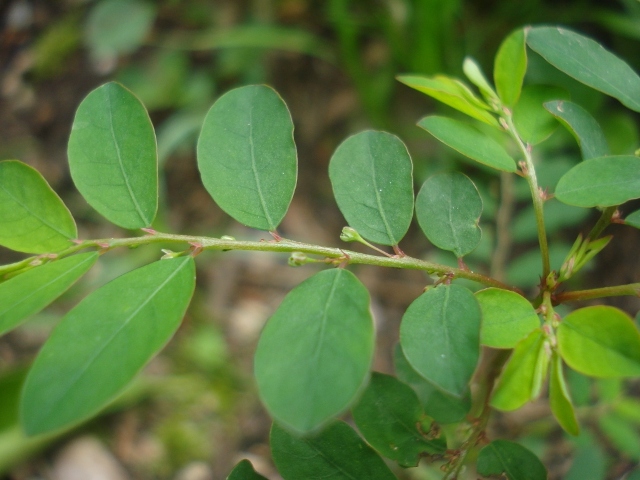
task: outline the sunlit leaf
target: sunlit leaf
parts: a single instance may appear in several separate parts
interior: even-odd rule
[[[575,412],[563,374],[562,362],[558,354],[555,351],[552,356],[550,368],[549,393],[549,401],[553,415],[556,418],[563,429],[572,435],[578,435],[580,431],[579,425],[576,418]]]
[[[92,416],[109,403],[159,350],[166,344],[178,327],[190,300],[195,284],[194,258],[187,256],[152,263],[115,279],[86,297],[63,318],[41,350],[30,371],[24,386],[21,405],[21,422],[26,432],[31,435],[68,427]]]
[[[59,251],[71,245],[70,240],[77,238],[76,225],[68,209],[39,172],[22,162],[10,160],[0,162],[0,244],[13,250],[28,253],[43,253]]]
[[[111,222],[124,228],[135,229],[149,226],[155,218],[158,201],[158,183],[157,150],[154,130],[145,107],[131,92],[118,83],[110,82],[92,91],[82,102],[77,110],[69,140],[68,149],[70,172],[75,185],[89,204]]]
[[[205,187],[216,203],[226,212],[239,222],[251,227],[264,230],[274,231],[285,216],[293,196],[297,179],[297,154],[293,136],[293,124],[286,104],[272,88],[262,85],[251,85],[232,90],[220,97],[210,109],[205,119],[197,146],[198,167]]]
[[[329,174],[335,197],[339,207],[350,226],[357,230],[360,235],[370,241],[384,245],[397,245],[406,233],[413,217],[413,193],[412,162],[406,147],[400,139],[388,133],[376,131],[365,131],[348,138],[338,147],[331,159],[329,167]]]
[[[541,142],[550,136],[554,132],[558,125],[557,121],[544,107],[544,103],[554,100],[565,100],[569,98],[569,94],[564,89],[555,86],[539,85],[528,85],[523,88],[519,99],[513,108],[513,120],[519,135],[524,142],[534,145]]]
[[[477,472],[484,476],[500,476],[504,474],[508,480],[547,480],[547,471],[542,463],[531,451],[516,443],[504,440],[495,440],[481,450],[478,456],[477,465]]]
[[[234,468],[227,478],[227,480],[267,480],[265,477],[257,473],[249,460],[244,459],[239,462]]]
[[[320,272],[299,285],[287,295],[276,312],[268,321],[261,335],[255,356],[255,374],[260,396],[270,414],[278,422],[300,432],[308,432],[317,428],[332,417],[348,408],[368,378],[374,347],[374,330],[369,305],[369,293],[351,272],[343,269],[332,269]]]
[[[497,103],[498,99],[497,95],[492,86],[490,85],[480,67],[475,60],[470,57],[465,57],[463,64],[463,70],[468,79],[475,85],[477,86],[487,101],[494,104]]]
[[[503,40],[496,55],[494,67],[494,79],[498,95],[505,106],[513,107],[518,101],[527,67],[527,59],[524,30],[518,28]]]
[[[450,118],[437,116],[428,116],[419,121],[418,125],[430,133],[439,140],[460,153],[489,167],[508,172],[516,172],[516,164],[514,160],[501,145],[472,126]]]

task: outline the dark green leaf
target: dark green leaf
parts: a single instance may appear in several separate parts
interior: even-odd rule
[[[622,60],[591,39],[566,29],[555,27],[534,27],[527,30],[527,44],[554,66],[577,80],[591,87],[615,98],[632,110],[640,111],[640,77]]]
[[[521,92],[523,80],[527,69],[527,60],[524,30],[518,29],[513,32],[504,40],[500,46],[495,59],[494,72],[494,79],[499,97],[504,105],[508,107],[513,107],[517,102]]]
[[[516,172],[516,163],[501,145],[475,128],[469,125],[450,118],[437,116],[428,116],[418,122],[419,126],[426,130],[439,140],[464,155],[483,164],[496,169],[508,172]]]
[[[631,424],[625,419],[612,412],[608,412],[598,417],[598,421],[600,428],[606,437],[612,442],[615,447],[636,461],[640,461],[640,436],[635,426]]]
[[[442,249],[451,251],[458,257],[462,257],[476,248],[481,239],[481,230],[478,225],[482,209],[482,200],[475,185],[468,177],[461,173],[454,172],[434,175],[425,181],[416,199],[416,215],[421,228],[426,236],[433,244]]]
[[[396,480],[396,478],[376,452],[367,445],[352,428],[343,422],[333,422],[316,435],[302,438],[292,435],[277,425],[273,424],[270,437],[270,442],[273,460],[284,480],[352,480],[356,479],[379,480]]]
[[[554,416],[565,431],[573,435],[578,435],[580,431],[579,425],[576,418],[575,412],[564,377],[561,358],[555,351],[552,355],[550,372],[549,389],[549,400],[552,412]]]
[[[605,306],[592,306],[579,309],[571,313],[564,318],[557,329],[558,348],[562,357],[570,367],[584,374],[597,377],[623,377],[640,375],[640,335],[631,318],[623,312],[613,307]]]
[[[92,91],[82,102],[77,110],[69,140],[68,153],[71,176],[77,188],[90,205],[111,222],[128,229],[147,227],[153,222],[157,210],[158,194],[157,148],[154,130],[145,107],[131,92],[118,83],[110,82]]]
[[[76,282],[83,275],[88,271],[98,258],[98,253],[92,252],[72,256],[32,269],[0,284],[0,335],[14,328],[31,315],[35,314],[51,303]]]
[[[24,386],[21,407],[21,421],[26,432],[31,435],[68,427],[95,414],[112,400],[157,352],[166,344],[178,327],[190,300],[195,285],[195,271],[193,258],[188,256],[155,262],[119,277],[87,296],[63,318],[41,350],[30,371]]]
[[[299,285],[287,295],[276,312],[268,321],[261,335],[255,356],[255,374],[261,398],[274,419],[290,428],[300,432],[308,432],[317,428],[326,421],[348,408],[367,380],[374,349],[374,329],[369,307],[369,293],[352,273],[343,269],[332,269],[320,272]]]
[[[640,229],[640,210],[636,210],[638,211],[633,212],[627,216],[624,220],[624,223],[633,227]]]
[[[13,250],[28,253],[45,253],[59,251],[71,245],[70,240],[77,237],[76,225],[69,211],[39,172],[22,162],[10,160],[0,162],[0,244]]]
[[[602,130],[596,120],[584,109],[580,106],[572,102],[561,100],[559,101],[553,101],[544,103],[544,107],[553,115],[570,131],[577,141],[581,149],[583,159],[586,160],[592,158],[602,157],[609,154],[609,150],[606,139]]]
[[[262,85],[253,85],[238,88],[228,92],[217,100],[206,116],[198,142],[197,153],[198,165],[205,187],[216,203],[226,212],[239,222],[251,227],[264,230],[274,231],[285,216],[293,196],[297,179],[297,155],[293,135],[293,124],[286,104],[272,88]]]
[[[329,167],[329,173],[335,197],[339,207],[348,222],[362,237],[373,242],[385,245],[397,245],[406,233],[413,217],[413,193],[412,164],[408,151],[400,139],[388,133],[376,131],[365,131],[348,138],[338,147],[331,159]]]
[[[508,480],[547,480],[547,473],[543,464],[531,451],[516,443],[504,440],[497,440],[492,442],[481,450],[478,456],[477,465],[477,472],[484,476],[494,475],[499,476],[504,474]]]
[[[394,377],[374,372],[367,387],[359,401],[352,410],[354,420],[359,430],[369,444],[386,457],[396,461],[403,467],[417,466],[422,455],[443,453],[446,449],[446,441],[443,437],[432,438],[428,436],[429,430],[423,410],[415,393],[411,388],[398,380]]]
[[[249,460],[244,459],[237,464],[227,478],[227,480],[267,480],[267,478],[255,472],[254,468]]]
[[[555,86],[539,85],[530,85],[523,88],[518,102],[513,109],[513,120],[519,135],[524,142],[534,145],[541,142],[550,136],[558,126],[556,119],[544,108],[543,104],[548,101],[561,99],[565,100],[569,98],[569,94],[564,89]]]
[[[465,288],[457,285],[442,285],[426,291],[411,304],[403,317],[400,329],[400,342],[406,359],[417,372],[440,389],[449,394],[461,398],[468,390],[468,384],[478,362],[480,346],[479,342],[481,315],[480,308],[473,294]]]

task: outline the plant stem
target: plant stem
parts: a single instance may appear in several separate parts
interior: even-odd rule
[[[640,297],[640,283],[633,283],[631,284],[614,286],[585,290],[558,293],[553,296],[553,303],[557,305],[562,303],[585,300],[615,296],[636,296]]]
[[[590,232],[586,238],[586,241],[592,241],[598,238],[599,236],[610,223],[613,216],[617,210],[617,206],[611,206],[604,209],[599,219]]]

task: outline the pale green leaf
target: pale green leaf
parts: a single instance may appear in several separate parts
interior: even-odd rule
[[[527,67],[527,59],[524,30],[518,28],[503,40],[496,55],[494,67],[494,79],[499,97],[504,105],[508,107],[513,107],[518,101]]]
[[[542,463],[531,451],[516,443],[505,440],[495,440],[481,450],[478,456],[477,463],[477,472],[484,476],[490,476],[503,477],[509,480],[547,480],[547,471]]]
[[[565,431],[575,436],[579,434],[580,430],[576,417],[575,412],[567,386],[565,381],[561,359],[557,352],[553,352],[551,362],[549,386],[549,401],[552,412],[554,416]]]
[[[523,141],[532,145],[538,144],[547,138],[554,132],[558,125],[557,121],[544,107],[544,103],[554,100],[565,100],[569,98],[568,92],[560,87],[543,85],[528,85],[523,88],[519,99],[513,109],[513,120],[519,135]]]
[[[490,85],[480,67],[472,57],[465,57],[463,64],[463,70],[468,79],[475,85],[477,86],[487,101],[493,104],[497,103],[498,99],[497,95],[492,86]]]

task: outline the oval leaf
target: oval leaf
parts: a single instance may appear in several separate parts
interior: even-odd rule
[[[249,460],[244,459],[237,464],[227,478],[227,480],[267,480],[267,478],[257,473]]]
[[[44,253],[60,251],[71,245],[70,240],[77,238],[77,229],[70,212],[39,172],[22,162],[10,160],[0,162],[0,244],[13,250],[28,253]]]
[[[538,144],[547,138],[554,132],[558,125],[556,120],[544,107],[544,103],[552,100],[565,99],[569,98],[568,92],[560,87],[543,85],[528,85],[523,88],[518,102],[513,109],[513,120],[519,135],[523,141],[532,145]]]
[[[555,197],[563,203],[583,207],[603,207],[619,205],[631,199],[640,198],[640,157],[624,155],[622,156],[610,156],[585,160],[572,168],[560,178],[555,191]]]
[[[640,375],[640,335],[631,318],[619,309],[607,306],[593,306],[579,309],[571,313],[564,318],[557,329],[558,348],[562,357],[571,368],[589,376],[602,377],[623,377]]]
[[[290,114],[285,103],[273,89],[264,85],[252,85],[231,90],[218,99],[207,114],[198,141],[197,149],[198,167],[205,187],[216,203],[227,213],[242,224],[258,229],[274,231],[285,216],[293,196],[297,179],[297,154],[293,136],[293,125]]]
[[[416,199],[416,215],[420,226],[427,238],[436,246],[445,250],[451,251],[460,258],[474,250],[481,241],[481,230],[478,224],[482,210],[482,200],[476,187],[472,181],[463,174],[455,172],[434,175],[425,181]]]
[[[527,67],[527,59],[524,30],[518,29],[507,36],[500,46],[495,59],[494,70],[494,79],[498,95],[504,105],[512,108],[518,101]]]
[[[342,269],[324,270],[306,280],[288,294],[276,312],[268,321],[261,335],[255,356],[255,374],[260,396],[270,414],[275,420],[299,432],[309,432],[346,409],[366,382],[373,355],[374,343],[373,323],[369,308],[369,295],[366,289],[351,272]]]
[[[572,31],[557,27],[534,27],[527,30],[527,44],[554,66],[577,80],[591,87],[617,99],[630,109],[640,112],[640,77],[622,60],[591,39]]]
[[[417,125],[426,130],[440,141],[464,155],[483,164],[501,171],[516,172],[516,164],[503,147],[494,140],[471,126],[450,118],[437,116],[424,117]]]
[[[29,435],[48,432],[70,426],[92,416],[111,401],[157,352],[166,344],[178,327],[189,303],[195,284],[195,269],[192,257],[181,257],[156,262],[128,273],[108,283],[85,298],[63,318],[39,353],[26,379],[21,400],[21,423]]]
[[[417,396],[410,387],[391,376],[374,372],[368,385],[359,401],[352,411],[353,417],[357,427],[368,443],[384,456],[398,462],[403,467],[417,466],[421,457],[427,454],[437,454],[444,453],[446,449],[445,437],[431,438],[428,435],[430,428]]]
[[[69,140],[68,153],[71,176],[77,188],[89,204],[112,223],[128,229],[147,227],[154,221],[158,204],[158,165],[155,133],[147,111],[138,98],[120,84],[111,82],[92,91],[82,102],[77,110]]]
[[[274,423],[270,435],[270,441],[272,456],[278,470],[284,480],[318,479],[329,480],[352,480],[356,479],[379,480],[397,480],[384,462],[373,449],[366,444],[353,429],[343,422],[334,422],[317,435],[302,438],[292,435]]]
[[[405,357],[413,368],[426,379],[448,394],[460,398],[468,391],[468,384],[478,362],[480,347],[479,343],[481,315],[480,308],[474,296],[468,289],[455,285],[442,285],[426,291],[410,305],[403,317],[400,329],[400,341]]]
[[[20,325],[27,318],[43,309],[57,298],[69,288],[83,275],[91,268],[98,258],[98,253],[92,252],[72,256],[32,269],[0,284],[0,335]]]
[[[547,480],[547,472],[541,461],[530,451],[524,447],[516,443],[504,440],[497,440],[492,442],[481,450],[478,456],[477,463],[477,469],[478,473],[484,476],[500,476],[504,474],[508,480]]]
[[[520,295],[514,292],[495,288],[488,288],[475,293],[476,298],[479,302],[482,314],[481,344],[496,348],[513,348],[519,341],[528,336],[530,332],[540,326],[539,318],[530,302]]]
[[[576,436],[581,432],[576,417],[575,412],[564,377],[560,356],[554,351],[552,355],[549,386],[549,400],[551,409],[554,416],[563,429],[572,435]]]
[[[370,241],[384,245],[397,245],[408,230],[413,216],[413,191],[412,164],[410,156],[403,142],[395,136],[385,132],[373,131],[365,131],[348,138],[337,148],[330,161],[329,174],[335,197],[339,207],[350,226],[357,230],[360,235]]]

